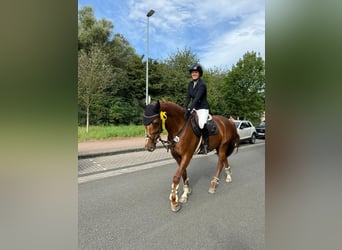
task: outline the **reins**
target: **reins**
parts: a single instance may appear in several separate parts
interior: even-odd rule
[[[164,140],[160,138],[162,137],[159,137],[159,141],[161,142],[163,146],[167,151],[168,152],[171,147],[173,143],[168,140]]]
[[[183,132],[185,130],[186,126],[188,123],[190,119],[186,119],[188,120],[186,121],[181,129],[174,138],[173,140],[176,142],[180,141],[179,140],[179,137]]]
[[[185,129],[188,123],[189,119],[187,119],[187,120],[184,124],[180,130],[173,139],[172,141],[168,140],[164,140],[159,137],[159,140],[167,151],[168,152],[171,147],[176,143],[179,142],[179,138]],[[166,130],[165,125],[165,121],[166,123],[167,117],[166,112],[162,112],[161,110],[160,115],[160,117],[162,122],[161,125],[162,129]]]

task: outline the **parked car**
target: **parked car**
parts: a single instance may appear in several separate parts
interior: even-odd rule
[[[249,141],[249,143],[254,144],[256,140],[257,133],[255,128],[251,122],[247,120],[234,120],[235,126],[236,124],[237,131],[240,137],[240,141]]]
[[[257,138],[260,138],[265,139],[265,133],[266,121],[262,121],[256,128],[257,134]]]

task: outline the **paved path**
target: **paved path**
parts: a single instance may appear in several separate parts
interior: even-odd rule
[[[135,166],[119,170],[107,171],[108,178],[94,179],[95,175],[86,176],[79,178],[78,195],[78,215],[79,249],[85,250],[102,249],[167,249],[202,250],[206,249],[225,250],[260,250],[265,249],[264,239],[265,225],[265,208],[264,204],[265,194],[265,171],[264,167],[265,147],[259,144],[251,145],[246,144],[246,147],[242,147],[237,154],[233,153],[230,162],[233,172],[233,183],[226,183],[224,179],[225,175],[223,170],[221,182],[215,194],[208,194],[210,182],[216,170],[217,155],[209,155],[202,159],[192,159],[188,172],[193,192],[178,214],[171,212],[169,197],[171,188],[172,178],[177,168],[176,160],[171,159],[169,164],[163,165],[165,161],[157,162],[154,168],[150,162],[146,164],[149,169],[141,167],[142,171],[130,173]],[[105,167],[116,167],[121,164],[121,155],[95,158],[100,165],[104,167],[104,162],[100,162],[100,158],[113,158],[112,163]],[[151,153],[144,151],[150,157],[159,157],[161,153],[166,153],[164,148]],[[130,161],[142,152],[127,153]],[[178,192],[182,194],[182,182]]]
[[[101,140],[87,141],[78,143],[78,152],[79,158],[88,158],[86,157],[105,155],[118,153],[122,153],[132,151],[139,151],[144,150],[145,141],[145,137],[130,137],[128,138],[109,139]]]
[[[153,152],[146,151],[144,147],[145,143],[145,137],[133,137],[131,138],[126,138],[102,140],[98,140],[82,142],[78,144],[78,170],[79,182],[83,182],[94,179],[103,178],[103,177],[117,175],[130,172],[134,172],[142,169],[151,168],[165,164],[173,163],[176,164],[170,153],[159,143],[157,145],[158,148]],[[193,158],[206,157],[205,155],[194,155]],[[215,154],[214,150],[207,155]]]
[[[177,164],[170,154],[159,142],[157,145],[157,149],[153,152],[149,152],[144,148],[145,142],[145,137],[131,137],[133,138],[128,138],[105,140],[98,140],[82,142],[78,144],[78,168],[79,182],[83,182],[94,179],[101,178],[105,176],[111,176],[158,166],[165,164],[172,163]],[[202,157],[206,157],[202,155],[197,155],[193,158]]]

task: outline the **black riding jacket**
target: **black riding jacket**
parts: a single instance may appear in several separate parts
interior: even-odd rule
[[[184,105],[184,108],[187,109],[190,101],[192,98],[192,102],[188,109],[197,109],[195,110],[202,109],[208,109],[209,111],[209,104],[207,100],[207,88],[205,83],[202,79],[198,79],[197,84],[196,82],[195,88],[193,88],[194,84],[194,81],[191,81],[188,85],[188,89],[187,94]]]

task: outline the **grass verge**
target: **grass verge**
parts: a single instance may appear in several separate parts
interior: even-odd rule
[[[131,125],[123,126],[125,125],[121,125],[119,126],[89,126],[88,133],[86,131],[86,127],[78,127],[78,142],[80,142],[90,140],[94,140],[109,139],[113,138],[134,137],[140,137],[145,135],[145,130],[144,126],[140,125]]]

